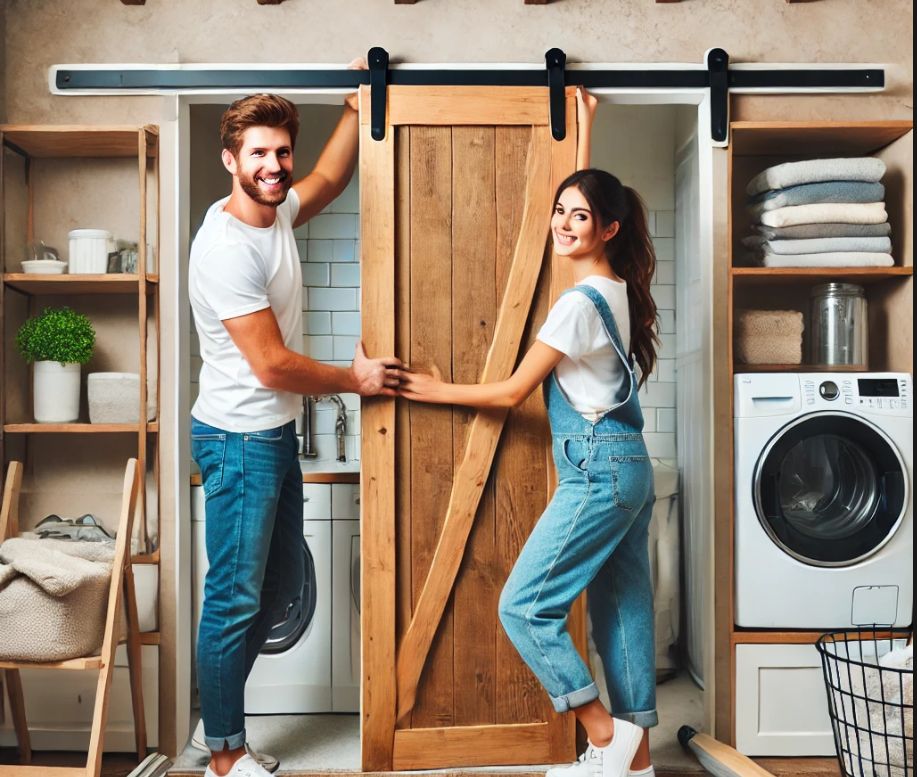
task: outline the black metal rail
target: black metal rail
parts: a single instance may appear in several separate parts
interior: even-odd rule
[[[828,89],[882,89],[885,85],[885,72],[883,68],[738,70],[729,68],[729,56],[725,50],[716,48],[707,53],[705,66],[689,69],[565,70],[566,56],[562,50],[553,47],[545,55],[546,69],[389,69],[389,54],[379,46],[368,51],[369,71],[285,68],[281,65],[270,69],[231,68],[183,70],[148,68],[117,68],[57,69],[55,83],[59,90],[141,91],[236,90],[341,89],[370,84],[372,88],[371,111],[372,136],[378,140],[384,137],[385,96],[384,85],[437,86],[544,86],[550,89],[552,136],[562,140],[565,133],[563,88],[568,85],[582,85],[588,88],[655,89],[710,89],[711,139],[721,143],[727,140],[730,90],[749,89],[800,91],[822,91]]]

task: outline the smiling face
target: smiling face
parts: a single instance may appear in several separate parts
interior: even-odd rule
[[[616,221],[604,228],[598,223],[588,202],[580,190],[574,186],[570,186],[562,192],[555,205],[551,221],[551,229],[555,252],[559,255],[574,258],[594,258],[604,253],[605,243],[617,233],[620,224]]]
[[[245,130],[241,147],[237,155],[233,155],[229,150],[223,149],[223,164],[236,178],[243,192],[259,205],[275,207],[284,201],[293,182],[292,174],[293,162],[291,139],[287,129],[275,127],[255,126]]]

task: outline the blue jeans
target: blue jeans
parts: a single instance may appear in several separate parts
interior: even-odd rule
[[[204,598],[198,638],[197,663],[198,684],[207,746],[214,751],[239,748],[245,744],[244,711],[244,683],[272,627],[283,618],[290,603],[301,591],[305,573],[301,549],[303,532],[302,477],[297,457],[294,423],[258,432],[232,433],[192,420],[192,455],[200,467],[206,504],[206,545],[209,568],[204,585]]]
[[[622,442],[619,438],[633,435],[554,434],[554,457],[558,472],[558,488],[522,550],[502,592],[499,614],[508,636],[550,696],[555,710],[563,712],[598,699],[598,688],[567,632],[568,610],[586,588],[595,645],[603,663],[613,715],[644,727],[656,726],[654,620],[653,601],[648,552],[648,529],[654,501],[652,467],[641,438]]]

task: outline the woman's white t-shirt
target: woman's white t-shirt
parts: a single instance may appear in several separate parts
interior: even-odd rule
[[[251,227],[225,212],[226,197],[211,206],[192,244],[189,271],[189,293],[203,364],[200,374],[199,394],[191,415],[206,424],[232,432],[248,432],[273,428],[293,420],[300,411],[302,398],[297,394],[265,387],[254,374],[249,364],[230,337],[222,321],[270,308],[273,312],[286,348],[299,353],[303,352],[302,321],[302,273],[292,224],[299,210],[299,201],[295,191],[290,190],[285,201],[277,207],[274,225],[264,228]]]
[[[617,403],[627,373],[612,344],[610,337],[594,304],[585,294],[573,291],[562,295],[551,309],[544,324],[538,332],[537,339],[549,346],[565,354],[554,370],[561,389],[572,406],[590,420],[594,420]],[[608,304],[617,325],[624,349],[630,349],[630,321],[626,283],[599,276],[588,276],[579,283],[591,286],[599,292]]]

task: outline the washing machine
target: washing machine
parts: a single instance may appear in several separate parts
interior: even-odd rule
[[[913,510],[911,485],[913,473],[912,378],[906,373],[759,373],[734,376],[735,488],[735,622],[739,627],[823,630],[866,624],[908,625],[911,620],[913,592]]]
[[[332,525],[330,519],[330,493],[323,499],[325,491],[312,489],[304,483],[304,511],[302,551],[306,561],[307,574],[301,594],[291,605],[282,621],[275,625],[253,667],[245,687],[245,710],[247,714],[286,714],[328,712],[332,710],[331,620],[332,616]],[[192,510],[194,557],[194,655],[203,597],[203,582],[208,566],[206,557],[203,488],[192,487]]]

